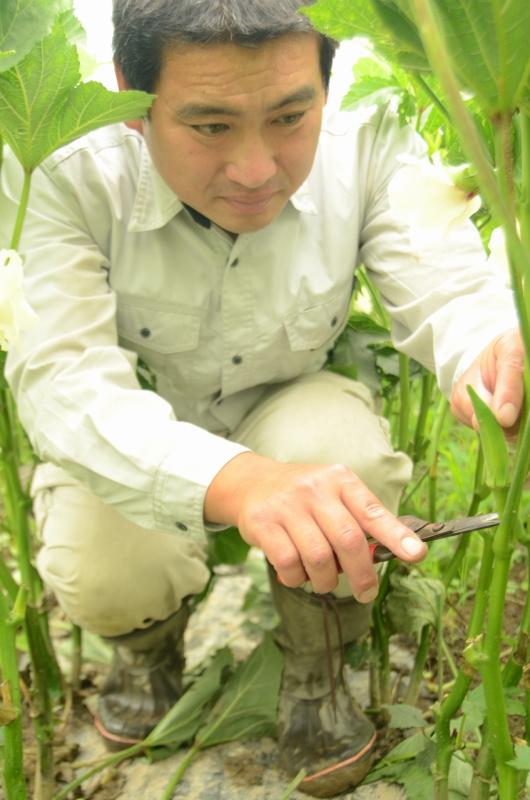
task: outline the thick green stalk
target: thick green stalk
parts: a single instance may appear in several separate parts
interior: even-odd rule
[[[522,190],[522,196],[518,214],[523,245],[527,252],[530,251],[530,116],[528,112],[522,111],[519,114],[518,119],[520,130],[521,152]]]
[[[461,707],[472,681],[469,666],[461,668],[450,693],[441,705],[436,721],[437,761],[436,767],[435,800],[448,800],[448,778],[450,765],[454,748],[451,737],[450,728],[451,720]],[[482,631],[487,604],[493,559],[492,538],[491,533],[483,533],[482,537],[484,545],[474,604],[467,635],[467,641],[472,642]]]
[[[517,520],[517,511],[520,502],[523,484],[526,476],[530,449],[530,416],[528,414],[519,443],[517,456],[512,479],[508,490],[497,490],[497,499],[502,518],[501,524],[495,536],[493,548],[495,556],[491,581],[491,592],[484,646],[485,661],[479,666],[484,685],[488,726],[488,741],[494,754],[499,782],[499,789],[501,800],[511,800],[517,796],[517,772],[506,764],[513,756],[513,746],[506,714],[500,658],[501,652],[501,640],[506,591],[510,566],[512,537],[511,532]]]
[[[408,453],[409,441],[410,411],[410,358],[400,352],[399,357],[400,389],[400,406],[398,436],[398,449],[405,453]]]
[[[22,715],[22,703],[19,682],[16,647],[16,633],[14,625],[10,621],[10,609],[2,589],[0,589],[0,669],[2,684],[2,693],[0,699],[11,704],[15,718],[3,727],[4,734],[3,753],[3,771],[4,791],[6,800],[27,800],[27,794],[24,775],[23,762]]]
[[[506,590],[510,564],[510,548],[509,525],[503,521],[497,534],[493,546],[495,556],[491,581],[491,591],[487,625],[483,648],[484,662],[480,664],[479,668],[483,682],[487,713],[488,741],[494,754],[498,775],[500,797],[504,800],[515,800],[517,793],[517,772],[511,767],[507,766],[506,762],[513,758],[513,746],[508,723],[501,668],[501,639]],[[498,490],[496,494],[500,514],[504,511],[506,492]]]

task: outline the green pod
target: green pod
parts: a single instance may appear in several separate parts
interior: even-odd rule
[[[502,427],[497,421],[492,411],[471,386],[467,386],[468,391],[479,426],[479,433],[483,451],[486,470],[486,485],[494,490],[504,489],[508,487],[510,483],[509,458],[507,445]]]

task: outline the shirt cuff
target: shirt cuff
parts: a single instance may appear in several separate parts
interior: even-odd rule
[[[179,439],[170,450],[159,467],[155,479],[153,502],[153,512],[157,528],[182,534],[203,541],[207,532],[224,528],[204,523],[204,502],[207,489],[219,471],[236,456],[244,452],[248,452],[249,448],[225,439],[193,425],[179,422]],[[182,448],[182,427],[189,427],[188,447]]]

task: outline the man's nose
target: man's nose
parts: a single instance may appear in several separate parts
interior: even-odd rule
[[[230,181],[248,189],[256,189],[264,185],[274,177],[277,171],[277,165],[273,154],[268,146],[260,137],[240,144],[235,149],[225,169],[226,175]]]

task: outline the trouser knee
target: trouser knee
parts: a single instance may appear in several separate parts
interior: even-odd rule
[[[205,546],[175,534],[143,529],[126,519],[67,475],[60,484],[45,481],[46,465],[42,465],[36,475],[32,490],[37,530],[43,544],[37,558],[37,567],[44,581],[53,591],[61,607],[72,621],[84,628],[103,636],[114,636],[151,625],[155,621],[166,619],[179,608],[184,597],[200,592],[208,581],[209,571],[205,564]]]

